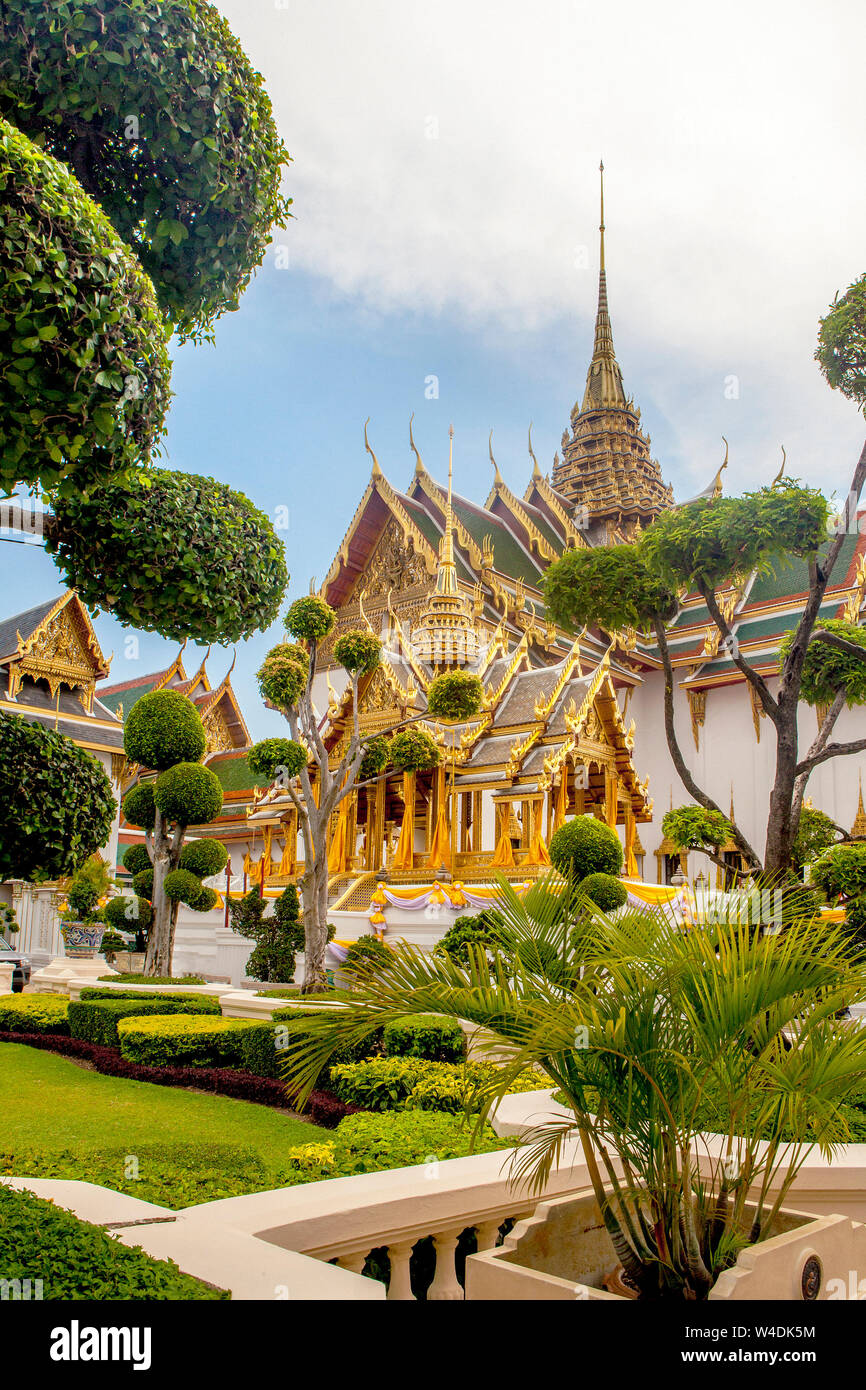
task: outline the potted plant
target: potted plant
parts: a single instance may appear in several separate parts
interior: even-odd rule
[[[100,948],[105,930],[100,901],[108,894],[112,881],[107,865],[100,855],[93,855],[78,869],[73,877],[66,895],[67,905],[62,915],[61,932],[64,942],[66,956],[76,959],[93,959]]]
[[[804,915],[796,894],[786,894],[787,912],[780,933],[760,935],[737,923],[685,930],[662,911],[603,913],[575,884],[549,875],[522,898],[500,879],[503,953],[489,960],[490,944],[468,947],[468,965],[401,943],[375,971],[358,971],[350,1004],[328,1018],[305,1020],[289,1038],[287,1081],[306,1092],[336,1046],[359,1041],[392,1019],[413,1012],[436,1013],[480,1024],[509,1059],[493,1072],[481,1098],[481,1119],[502,1099],[515,1077],[530,1066],[544,1070],[563,1106],[522,1139],[513,1157],[513,1178],[542,1193],[551,1170],[573,1144],[586,1167],[596,1231],[590,1268],[572,1222],[551,1226],[542,1243],[549,1253],[560,1236],[567,1244],[555,1256],[575,1287],[614,1275],[617,1290],[642,1298],[705,1299],[746,1248],[768,1240],[794,1219],[784,1209],[789,1189],[812,1145],[828,1152],[848,1136],[841,1102],[866,1083],[866,1031],[838,1025],[836,1011],[866,994],[864,957],[849,932]]]

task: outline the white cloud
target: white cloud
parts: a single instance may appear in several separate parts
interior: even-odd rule
[[[410,309],[454,316],[488,330],[551,325],[566,311],[585,319],[595,308],[598,155],[605,158],[608,261],[614,331],[629,385],[672,420],[680,451],[699,441],[701,458],[732,415],[752,449],[770,466],[781,441],[800,449],[799,471],[815,475],[829,435],[846,462],[860,429],[854,409],[826,391],[811,360],[817,318],[833,295],[863,271],[866,183],[862,176],[864,11],[859,1],[733,0],[712,7],[681,0],[599,6],[586,0],[547,0],[535,7],[509,0],[290,0],[218,0],[221,8],[265,77],[283,135],[294,159],[288,178],[297,218],[280,238],[290,246],[292,262],[382,312]],[[732,372],[742,381],[742,414],[724,408],[721,381]],[[590,270],[575,269],[576,247],[590,246]]]

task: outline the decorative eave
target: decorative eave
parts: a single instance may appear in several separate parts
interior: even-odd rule
[[[378,497],[399,523],[406,541],[411,537],[416,551],[422,558],[429,574],[433,576],[436,572],[438,557],[436,552],[421,530],[402,504],[397,494],[377,465],[374,469],[370,480],[321,587],[319,593],[329,601],[329,590],[350,567],[350,547],[358,532],[373,499]],[[381,526],[377,526],[377,537],[381,532]]]
[[[63,594],[47,611],[25,638],[16,630],[16,649],[3,659],[2,664],[8,667],[8,697],[14,701],[21,690],[24,678],[46,681],[53,698],[62,686],[78,691],[82,706],[88,714],[92,713],[96,682],[109,676],[110,664],[103,655],[87,610],[74,590]]]
[[[495,689],[489,688],[485,691],[482,704],[483,709],[488,710],[495,709],[521,665],[526,664],[528,669],[528,657],[529,633],[526,631],[514,651],[508,666],[501,680],[499,687]]]
[[[407,492],[410,497],[414,496],[417,489],[424,493],[442,514],[444,519],[447,506],[447,494],[439,486],[427,470],[419,456],[414,475]],[[485,566],[482,552],[457,515],[453,513],[453,526],[455,539],[460,548],[466,552],[474,570],[479,571]]]
[[[494,463],[495,472],[493,485],[484,504],[484,508],[494,514],[493,505],[498,498],[512,514],[528,536],[530,553],[534,550],[538,556],[549,564],[557,560],[559,556],[554,548],[540,530],[531,516],[505,482]]]

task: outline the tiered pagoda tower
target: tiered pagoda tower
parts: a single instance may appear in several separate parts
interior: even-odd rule
[[[626,395],[614,347],[608,306],[605,265],[603,163],[600,167],[601,181],[600,259],[598,305],[593,353],[589,366],[582,403],[571,411],[571,427],[562,436],[562,457],[556,456],[551,480],[554,490],[574,508],[575,518],[592,543],[603,544],[627,538],[673,504],[673,491],[663,480],[658,462],[651,457],[649,437],[640,429],[640,411]]]

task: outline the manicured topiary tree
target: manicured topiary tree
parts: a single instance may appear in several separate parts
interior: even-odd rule
[[[458,721],[469,719],[478,713],[481,708],[483,697],[483,688],[481,680],[477,675],[459,669],[439,674],[431,683],[427,692],[428,712],[435,720]]]
[[[409,772],[426,771],[436,767],[441,762],[441,752],[433,737],[425,730],[418,728],[402,729],[391,739],[390,752],[390,761],[396,772]]]
[[[295,954],[304,947],[304,927],[300,917],[300,905],[297,890],[290,884],[275,902],[272,913],[266,914],[267,903],[255,887],[238,902],[230,902],[229,908],[232,928],[238,933],[254,940],[257,944],[247,960],[246,973],[248,977],[267,983],[274,982],[292,984],[295,971]]]
[[[0,111],[29,136],[73,169],[84,190],[103,208],[123,239],[133,245],[156,286],[164,313],[181,337],[207,335],[216,317],[236,304],[266,249],[272,224],[284,225],[288,204],[280,190],[282,166],[288,161],[263,84],[216,7],[201,0],[101,0],[100,5],[60,3],[56,0],[5,0],[0,10]]]
[[[560,874],[578,884],[591,874],[618,875],[623,865],[623,849],[618,834],[607,825],[591,815],[580,815],[564,823],[551,837],[549,851],[552,864]]]
[[[198,761],[204,754],[206,741],[197,709],[183,694],[169,690],[147,694],[132,706],[124,730],[124,748],[129,762],[159,773],[155,781],[136,785],[125,795],[122,811],[128,822],[146,830],[145,844],[152,867],[138,869],[142,856],[129,852],[135,893],[152,901],[154,918],[147,944],[145,974],[152,976],[169,976],[178,909],[181,902],[200,912],[212,908],[216,895],[201,882],[212,864],[216,873],[228,862],[225,847],[216,840],[200,840],[183,845],[188,826],[206,824],[218,817],[223,803],[222,789],[214,773]]]
[[[592,902],[603,911],[611,912],[625,904],[628,897],[627,891],[620,879],[608,873],[599,872],[587,876],[579,885],[581,894]]]
[[[153,910],[150,901],[144,897],[117,896],[109,900],[104,909],[103,915],[107,924],[116,932],[135,933],[136,939],[134,948],[137,952],[146,951],[147,934],[153,919]],[[130,848],[141,848],[146,856],[147,852],[143,846]],[[152,870],[150,873],[152,887]],[[128,850],[124,862],[128,857]]]
[[[334,610],[318,595],[308,595],[293,602],[285,618],[290,640],[270,650],[258,674],[259,688],[267,703],[283,712],[291,728],[292,740],[266,740],[252,750],[251,765],[283,786],[296,808],[305,848],[305,870],[301,885],[304,907],[305,945],[305,992],[326,990],[325,952],[328,939],[328,838],[332,815],[355,788],[366,752],[359,729],[358,698],[360,680],[375,670],[381,659],[381,643],[371,633],[359,630],[345,633],[335,642],[335,654],[347,670],[352,690],[352,724],[344,753],[337,766],[331,767],[311,693],[318,643],[330,634],[335,620]]]
[[[456,964],[466,968],[470,962],[470,949],[483,949],[490,960],[494,954],[503,955],[505,948],[504,918],[494,909],[486,909],[477,914],[459,916],[444,934],[434,949],[434,955],[447,957]]]
[[[272,624],[287,580],[283,549],[270,522],[247,498],[210,479],[146,468],[161,437],[170,394],[167,343],[172,327],[183,338],[209,337],[217,315],[236,304],[268,243],[271,224],[283,224],[288,205],[279,188],[286,158],[262,84],[217,10],[202,0],[106,0],[98,6],[66,4],[66,0],[11,0],[0,7],[0,489],[41,486],[51,508],[40,516],[44,539],[65,579],[91,607],[111,610],[122,621],[173,639],[231,642]],[[32,531],[32,513],[13,506],[10,526]]]
[[[107,843],[117,807],[110,780],[99,762],[64,736],[18,716],[0,713],[0,880],[19,879],[35,882],[72,876],[94,852]]]

